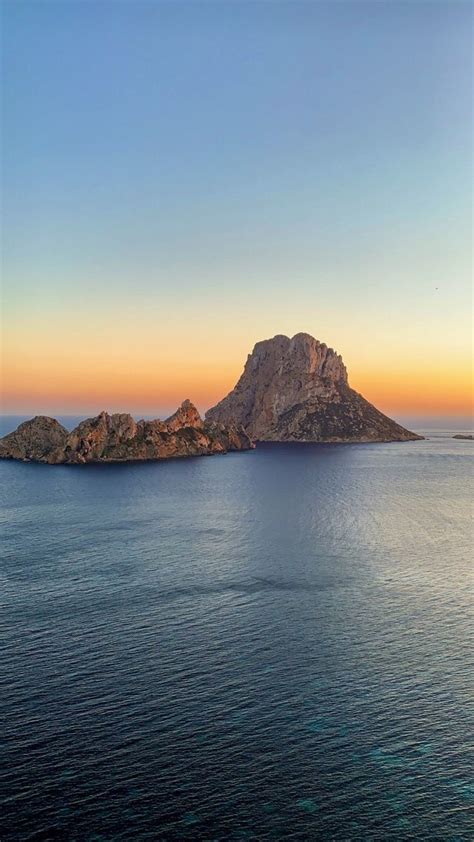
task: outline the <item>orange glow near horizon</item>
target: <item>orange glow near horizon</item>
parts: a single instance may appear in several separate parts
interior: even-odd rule
[[[467,341],[469,324],[457,331],[462,340],[456,344],[456,333],[452,333],[447,354],[446,340],[441,342],[434,326],[428,325],[423,332],[405,327],[402,342],[382,324],[369,325],[347,317],[344,323],[313,318],[307,321],[299,314],[283,323],[268,310],[236,311],[230,320],[196,314],[189,309],[160,322],[155,311],[137,307],[136,312],[121,309],[109,314],[77,312],[69,320],[60,313],[51,313],[47,321],[28,315],[5,324],[2,342],[2,412],[6,414],[91,415],[103,410],[157,416],[174,409],[187,397],[202,411],[215,404],[233,388],[256,341],[282,333],[291,336],[304,329],[335,348],[341,355],[347,367],[350,385],[382,411],[393,416],[468,416],[472,410],[472,368]]]
[[[142,354],[140,347],[113,348],[107,355],[94,346],[78,355],[75,349],[66,345],[61,355],[53,345],[46,342],[32,352],[30,344],[17,347],[14,355],[4,356],[2,397],[2,413],[7,414],[95,414],[101,410],[130,412],[135,415],[159,415],[164,410],[171,410],[188,397],[202,410],[212,406],[232,389],[240,375],[246,358],[233,347],[217,358],[208,345],[199,347],[193,354],[188,347],[176,348],[171,345],[163,352]],[[431,368],[421,360],[417,367],[400,364],[396,369],[390,361],[379,358],[368,365],[366,360],[354,360],[354,365],[348,365],[350,385],[381,410],[390,415],[433,415],[468,416],[472,411],[472,366],[451,359]]]
[[[399,414],[453,416],[467,416],[473,413],[474,406],[472,394],[472,376],[469,370],[458,372],[438,372],[420,370],[409,375],[402,371],[395,371],[388,375],[377,371],[361,373],[357,378],[351,378],[351,385],[367,399],[387,414]]]

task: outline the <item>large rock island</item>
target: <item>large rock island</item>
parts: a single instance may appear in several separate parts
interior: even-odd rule
[[[15,431],[0,439],[0,458],[40,462],[51,464],[80,464],[96,462],[123,462],[139,460],[152,460],[178,457],[208,455],[252,448],[253,444],[243,429],[233,424],[225,425],[219,422],[203,421],[192,403],[186,399],[175,413],[165,421],[135,421],[130,414],[109,414],[102,412],[96,417],[83,421],[70,433],[55,419],[44,416],[38,416],[21,424]]]
[[[231,422],[242,426],[250,437],[255,441],[356,442],[380,442],[417,440],[423,438],[407,430],[383,414],[349,386],[347,372],[341,357],[332,349],[305,333],[300,333],[291,338],[281,335],[257,343],[248,358],[243,372],[234,389],[219,403],[206,413],[206,421],[227,424]]]

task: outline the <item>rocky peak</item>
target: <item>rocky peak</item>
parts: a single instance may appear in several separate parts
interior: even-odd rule
[[[404,440],[417,437],[383,415],[349,387],[347,372],[341,357],[331,348],[305,333],[299,333],[291,338],[281,335],[257,343],[248,357],[242,374],[235,388],[219,403],[206,413],[206,420],[228,424],[232,423],[241,424],[249,436],[255,440],[296,441],[378,441]]]
[[[203,422],[197,409],[189,399],[185,399],[181,404],[173,415],[166,419],[165,423],[169,430],[174,432],[180,429],[188,427],[193,427],[198,428],[203,426]]]
[[[55,450],[63,446],[69,434],[67,430],[56,419],[46,416],[37,416],[20,424],[17,429],[0,440],[0,457],[28,460],[42,461]]]
[[[105,411],[101,411],[97,416],[83,420],[73,432],[82,435],[88,435],[91,431],[100,432],[106,435],[112,434],[120,439],[133,438],[136,432],[136,422],[130,414],[126,413],[118,413],[110,414]]]
[[[249,372],[253,375],[256,371],[269,372],[273,377],[276,375],[288,377],[293,374],[299,378],[303,377],[327,378],[335,382],[347,382],[347,372],[341,357],[331,348],[305,333],[299,333],[291,338],[284,335],[278,335],[270,339],[261,341],[256,344],[252,353],[248,357],[244,373]]]

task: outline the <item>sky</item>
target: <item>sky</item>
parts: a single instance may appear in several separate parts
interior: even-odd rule
[[[158,416],[188,397],[205,410],[232,389],[255,342],[279,334],[310,333],[341,353],[348,369],[351,386],[396,419],[468,417],[472,390],[471,200],[472,196],[471,3],[454,0],[331,2],[100,0],[4,0],[2,7],[3,66],[2,71],[2,409],[3,413],[90,414],[104,409]]]

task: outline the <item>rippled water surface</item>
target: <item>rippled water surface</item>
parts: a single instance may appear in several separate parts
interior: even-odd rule
[[[469,840],[474,839],[472,579],[470,509],[474,444],[441,436],[417,443],[378,445],[266,445],[253,452],[217,457],[120,466],[54,467],[1,462],[3,559],[1,564],[0,711],[4,742],[1,774],[2,840],[412,840]]]

